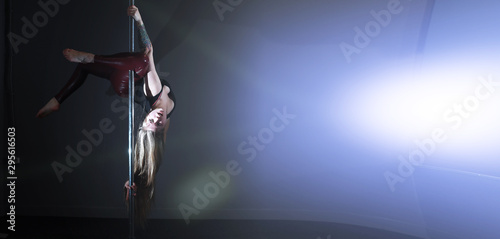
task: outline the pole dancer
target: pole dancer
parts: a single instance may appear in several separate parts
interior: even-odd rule
[[[135,90],[135,96],[134,101],[142,106],[147,113],[137,132],[133,154],[134,166],[134,182],[131,187],[128,180],[125,184],[126,199],[129,203],[129,189],[133,188],[135,199],[134,215],[136,222],[144,226],[154,195],[155,177],[161,162],[166,134],[170,124],[170,118],[175,106],[175,97],[168,82],[159,78],[155,66],[153,55],[153,47],[147,33],[140,13],[137,7],[133,5],[127,8],[127,14],[133,18],[139,32],[141,52],[127,52],[104,56],[70,49],[63,50],[63,55],[69,62],[79,63],[65,86],[38,111],[35,117],[42,118],[60,109],[61,104],[86,81],[88,73],[110,81],[115,92],[122,97],[126,97],[129,93],[129,70],[133,71],[133,75]]]

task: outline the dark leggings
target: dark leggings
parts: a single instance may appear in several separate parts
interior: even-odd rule
[[[144,77],[149,70],[149,61],[147,56],[142,53],[119,53],[114,55],[104,56],[95,55],[93,63],[79,63],[70,79],[57,95],[55,97],[60,104],[83,84],[89,74],[90,74],[107,79],[111,82],[113,88],[118,95],[122,97],[127,97],[128,95],[129,69],[135,71],[134,78],[134,82]]]

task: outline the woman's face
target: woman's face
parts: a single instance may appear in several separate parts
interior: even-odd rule
[[[164,111],[161,107],[156,109],[152,110],[146,117],[143,123],[142,127],[144,130],[148,130],[152,131],[157,132],[164,129],[167,122],[166,115],[165,113],[164,115]]]

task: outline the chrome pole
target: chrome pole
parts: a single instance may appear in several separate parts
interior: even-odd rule
[[[133,159],[134,155],[133,149],[134,145],[134,95],[135,91],[134,80],[134,70],[129,70],[129,127],[128,138],[129,146],[128,144],[129,166],[129,215],[129,238],[134,239],[134,225],[134,191],[132,187],[134,183],[134,177],[133,173],[134,163]],[[134,42],[135,38],[134,31],[134,21],[133,17],[129,17],[129,51],[133,53],[135,49]],[[134,0],[129,0],[129,6],[135,5]]]

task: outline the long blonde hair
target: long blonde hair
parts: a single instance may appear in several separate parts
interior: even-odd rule
[[[154,198],[155,177],[161,163],[163,152],[165,139],[163,130],[156,132],[139,128],[137,135],[135,144],[134,171],[134,180],[137,186],[134,207],[136,221],[142,226],[145,227],[146,218],[150,211]]]

